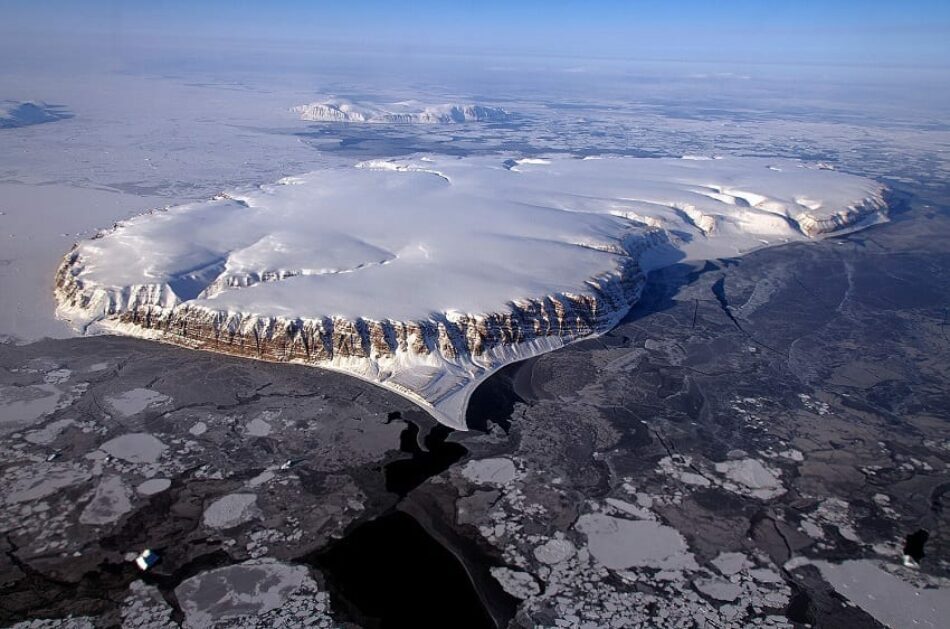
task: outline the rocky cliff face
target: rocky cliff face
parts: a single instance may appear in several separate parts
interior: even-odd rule
[[[81,312],[94,321],[108,320],[135,327],[175,344],[276,361],[298,361],[313,364],[351,358],[379,360],[394,359],[402,353],[415,358],[433,357],[440,361],[477,363],[493,349],[526,343],[545,337],[557,337],[567,342],[607,330],[635,302],[643,283],[643,277],[634,261],[624,266],[618,273],[590,283],[590,293],[551,295],[512,303],[506,312],[482,314],[449,314],[418,321],[380,321],[334,317],[315,319],[267,317],[207,309],[187,303],[178,303],[167,286],[143,284],[128,291],[88,290],[73,272],[82,261],[74,251],[65,258],[56,275],[56,294],[63,311]]]
[[[185,347],[275,362],[292,362],[344,370],[398,392],[425,407],[442,422],[464,430],[464,409],[475,384],[501,366],[611,329],[637,299],[646,280],[634,257],[626,257],[614,272],[589,280],[586,293],[556,294],[510,303],[505,311],[475,314],[454,312],[419,320],[402,321],[323,317],[318,319],[271,317],[209,309],[179,300],[168,284],[139,285],[120,290],[88,286],[77,276],[85,261],[76,249],[66,255],[56,274],[56,294],[62,316],[75,320],[82,319],[103,329],[161,341]],[[421,365],[453,373],[455,381],[448,386],[438,378],[417,377],[408,372]]]
[[[865,199],[845,209],[823,216],[813,212],[805,212],[798,215],[794,219],[802,233],[812,238],[860,225],[866,219],[880,216],[887,211],[887,205],[882,191],[880,195]]]

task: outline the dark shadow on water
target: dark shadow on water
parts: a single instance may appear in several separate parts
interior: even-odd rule
[[[923,529],[920,529],[906,536],[903,550],[903,554],[910,556],[913,560],[919,562],[925,556],[924,549],[925,545],[929,538],[929,532]]]
[[[306,558],[306,562],[318,568],[326,577],[334,608],[350,620],[369,629],[412,628],[494,628],[495,624],[483,606],[464,568],[452,553],[432,538],[414,518],[400,511],[395,511],[357,527],[341,540]]]
[[[490,423],[496,424],[507,434],[510,428],[510,419],[516,403],[526,401],[516,392],[515,381],[519,372],[527,361],[519,361],[501,369],[491,376],[479,386],[471,396],[466,413],[466,424],[469,429],[488,432]]]
[[[702,266],[684,263],[677,263],[654,272],[649,275],[646,285],[640,298],[616,327],[635,321],[645,316],[666,310],[676,305],[675,297],[682,288],[694,282],[705,273],[719,270],[722,265],[728,265],[729,260],[719,260],[715,261],[706,261]]]
[[[402,497],[430,477],[440,473],[464,457],[469,451],[460,444],[447,441],[453,430],[441,424],[434,425],[423,438],[421,447],[419,442],[420,422],[404,419],[408,423],[400,436],[400,450],[412,457],[393,461],[384,466],[386,489]]]
[[[472,430],[487,431],[490,423],[494,423],[508,433],[515,404],[519,402],[530,404],[538,398],[531,384],[531,370],[538,357],[509,365],[499,370],[481,383],[471,396],[466,416],[466,425]],[[625,344],[622,326],[651,314],[668,309],[676,305],[674,298],[681,288],[695,281],[706,272],[720,270],[722,266],[736,262],[729,260],[705,261],[702,266],[683,263],[676,263],[651,274],[640,298],[614,329],[596,340],[599,345],[618,346]],[[570,351],[569,347],[558,351]]]

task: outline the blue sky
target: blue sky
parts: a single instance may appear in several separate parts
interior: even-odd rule
[[[588,2],[519,0],[467,2],[337,0],[333,2],[276,1],[272,2],[154,0],[148,3],[114,0],[57,1],[0,1],[0,36],[30,38],[35,42],[55,45],[58,38],[97,36],[155,39],[173,44],[199,37],[208,42],[228,42],[238,45],[251,41],[379,48],[392,47],[477,52],[655,59],[870,64],[950,65],[950,2],[917,0],[898,2],[837,0],[780,2],[738,0],[634,1],[593,0]]]

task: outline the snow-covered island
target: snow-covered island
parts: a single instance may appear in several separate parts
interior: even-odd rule
[[[404,101],[382,105],[365,103],[359,103],[344,99],[330,99],[293,107],[291,111],[299,114],[301,120],[319,122],[342,122],[392,124],[448,124],[472,122],[500,122],[510,119],[510,113],[498,107],[473,104],[427,104],[416,101]]]
[[[752,158],[695,159],[591,158],[530,159],[419,157],[324,170],[136,217],[77,245],[66,256],[55,278],[60,315],[85,333],[119,333],[257,359],[303,363],[349,373],[406,396],[452,427],[464,428],[467,403],[477,385],[501,366],[607,331],[621,319],[640,294],[648,270],[679,261],[737,256],[756,248],[812,238],[885,219],[884,187],[871,180],[788,160]]]
[[[72,117],[63,107],[39,102],[4,101],[0,99],[0,129],[15,128],[56,121]]]

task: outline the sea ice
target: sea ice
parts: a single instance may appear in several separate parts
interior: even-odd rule
[[[462,469],[462,474],[470,481],[481,484],[503,485],[513,480],[516,475],[516,469],[513,462],[507,458],[502,457],[469,461]]]
[[[113,397],[107,397],[106,400],[112,408],[123,416],[128,417],[139,413],[152,406],[161,404],[169,400],[168,396],[149,389],[137,388]]]
[[[505,591],[515,597],[524,600],[536,595],[540,594],[540,587],[537,583],[532,575],[526,572],[516,571],[506,567],[492,567],[490,570],[491,575],[497,580]]]
[[[110,524],[116,521],[132,509],[130,498],[130,492],[123,482],[120,476],[114,475],[102,478],[99,483],[91,500],[79,516],[80,523],[90,525],[101,525]]]
[[[635,521],[618,518],[598,513],[582,515],[574,526],[587,536],[589,553],[607,568],[621,570],[633,567],[647,567],[665,570],[677,570],[697,567],[684,539],[677,530],[654,521],[643,520]]]
[[[271,424],[259,417],[257,417],[250,421],[246,426],[247,435],[258,437],[264,437],[269,435],[272,430]]]
[[[946,625],[946,620],[950,615],[950,592],[945,582],[939,587],[929,588],[917,587],[881,568],[879,562],[867,559],[845,561],[839,564],[818,560],[809,562],[819,569],[823,578],[830,583],[836,592],[865,611],[884,625],[896,629],[902,627],[926,627],[935,628]]]
[[[24,386],[0,386],[0,432],[7,432],[16,430],[24,425],[33,423],[56,410],[58,404],[62,396],[62,392],[54,385],[46,384]]]
[[[167,490],[171,485],[171,480],[166,478],[157,478],[147,480],[138,485],[136,488],[137,493],[144,496],[150,496]]]
[[[203,514],[203,523],[210,528],[223,529],[235,527],[254,518],[259,512],[256,503],[257,498],[256,494],[240,493],[225,495],[211,503],[205,510]]]
[[[775,471],[764,466],[760,460],[750,458],[720,462],[715,464],[716,471],[722,474],[731,481],[740,485],[749,493],[755,497],[765,500],[784,494],[786,490],[779,479]]]
[[[71,465],[53,464],[46,464],[35,469],[29,476],[17,479],[6,488],[3,499],[6,505],[37,501],[53,494],[64,488],[72,486],[89,479],[89,473]]]
[[[148,433],[129,433],[114,438],[102,444],[99,449],[117,458],[130,463],[154,463],[160,458],[166,447],[159,439]]]
[[[216,569],[193,576],[182,582],[174,591],[185,615],[185,627],[207,627],[245,616],[252,618],[283,606],[293,593],[303,585],[309,584],[315,589],[306,567],[259,559]]]
[[[561,563],[573,557],[576,553],[576,549],[573,543],[565,539],[551,539],[534,548],[533,554],[538,561],[545,564],[552,565]]]

